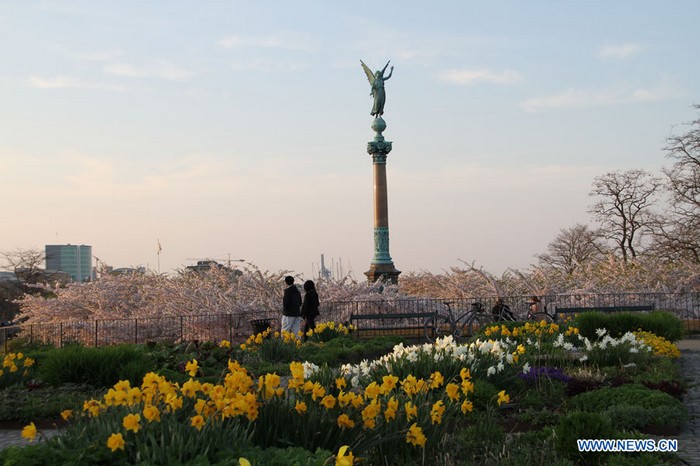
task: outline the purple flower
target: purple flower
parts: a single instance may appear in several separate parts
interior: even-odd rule
[[[519,373],[518,376],[523,380],[529,383],[535,383],[541,378],[560,381],[567,384],[571,379],[562,369],[550,367],[533,366],[528,373]]]

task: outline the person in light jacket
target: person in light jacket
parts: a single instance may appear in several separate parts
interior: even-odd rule
[[[284,291],[283,300],[283,309],[281,323],[282,331],[290,332],[296,335],[300,331],[301,319],[301,309],[302,299],[300,291],[294,284],[294,278],[291,276],[285,276],[285,283],[287,286]]]

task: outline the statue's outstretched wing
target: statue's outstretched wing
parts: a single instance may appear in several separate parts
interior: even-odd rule
[[[370,84],[373,85],[375,79],[374,75],[369,67],[361,60],[360,59],[362,67],[367,77]]]

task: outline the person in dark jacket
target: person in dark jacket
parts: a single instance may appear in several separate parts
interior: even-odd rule
[[[307,341],[307,332],[316,328],[315,319],[319,314],[319,308],[320,304],[318,294],[315,288],[314,282],[308,279],[303,286],[305,293],[303,303],[301,309],[301,315],[305,322],[303,330],[303,341]]]
[[[294,278],[291,276],[285,276],[285,282],[288,288],[285,288],[283,297],[282,330],[296,334],[300,331],[301,319],[301,309],[302,299],[300,291],[294,284]]]

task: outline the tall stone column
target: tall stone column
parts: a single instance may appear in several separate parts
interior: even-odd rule
[[[387,192],[386,162],[388,153],[392,150],[392,142],[386,141],[382,134],[386,128],[386,124],[382,117],[376,117],[371,126],[375,133],[374,140],[367,143],[367,151],[372,156],[374,183],[374,255],[369,269],[365,274],[371,283],[381,279],[394,284],[398,284],[398,277],[401,272],[396,269],[389,252],[388,198]]]

